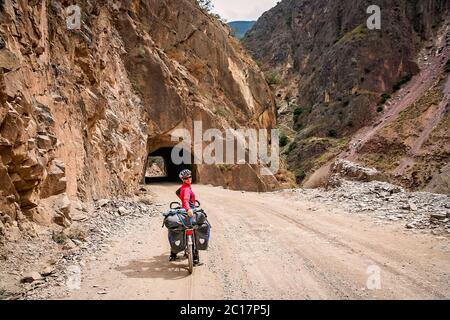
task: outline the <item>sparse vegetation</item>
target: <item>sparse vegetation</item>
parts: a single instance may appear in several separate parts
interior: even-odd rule
[[[352,41],[362,39],[366,37],[367,33],[367,28],[365,24],[361,24],[355,28],[351,31],[346,33],[346,34],[339,36],[335,41],[335,43],[341,43],[352,40]]]
[[[58,233],[54,231],[52,233],[52,240],[58,244],[63,245],[67,242],[68,238],[65,234],[61,233]]]
[[[291,153],[294,149],[296,149],[298,145],[297,146],[297,142],[293,141],[289,146],[287,152],[287,153]]]
[[[292,16],[288,16],[287,18],[286,16],[286,25],[289,27],[291,27],[292,23]]]
[[[280,137],[279,143],[280,145],[280,147],[284,147],[289,144],[289,139],[286,134],[282,133]]]
[[[225,117],[227,116],[227,112],[226,111],[223,107],[218,107],[214,110],[214,114],[221,117]]]
[[[338,135],[338,133],[336,129],[330,129],[327,134],[329,136],[327,137],[336,138]]]
[[[391,95],[387,93],[383,93],[381,96],[381,101],[380,99],[379,105],[384,105],[387,101],[388,100],[391,98]]]
[[[232,170],[233,166],[234,165],[228,164],[220,164],[216,166],[223,172],[227,172]]]
[[[303,108],[296,106],[298,107],[295,107],[293,114],[293,119],[294,123],[296,123],[301,115],[302,115],[304,111]]]
[[[74,240],[85,241],[87,236],[85,231],[81,229],[77,228],[72,228],[74,229],[70,229],[70,230],[67,237],[70,239]]]
[[[272,70],[265,73],[265,77],[268,84],[271,85],[277,85],[280,83],[280,79],[279,75],[276,71]]]
[[[198,79],[202,79],[206,76],[208,72],[206,66],[204,62],[198,58],[194,57],[196,58],[191,59],[191,60],[187,65],[188,68],[192,75],[193,75]]]
[[[297,184],[301,184],[305,179],[306,178],[306,174],[305,171],[301,170],[299,171],[297,171],[295,175]]]
[[[212,12],[213,8],[214,10],[214,5],[212,0],[197,0],[197,2],[200,8],[207,14],[225,23],[226,22],[221,16],[217,14]]]
[[[393,86],[393,91],[395,92],[399,90],[403,85],[407,83],[412,79],[412,75],[408,73],[408,74],[405,75],[401,77],[399,81]]]

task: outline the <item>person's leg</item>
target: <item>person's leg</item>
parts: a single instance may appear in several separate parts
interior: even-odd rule
[[[194,263],[197,264],[200,262],[199,255],[199,254],[198,250],[194,250],[193,259]]]
[[[171,253],[169,261],[175,261],[177,258],[177,254],[176,254],[172,252]]]

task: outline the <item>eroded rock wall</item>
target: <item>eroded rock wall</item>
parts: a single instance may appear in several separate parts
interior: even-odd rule
[[[81,29],[68,29],[66,8],[73,3],[69,1],[30,1],[6,0],[1,8],[0,16],[0,208],[3,233],[7,225],[13,228],[24,228],[28,221],[66,225],[70,223],[70,202],[132,194],[142,179],[148,152],[167,143],[171,131],[181,127],[192,128],[192,120],[202,120],[204,128],[273,127],[275,122],[273,98],[263,76],[254,62],[248,58],[230,34],[228,28],[199,9],[195,1],[186,0],[168,1],[77,1],[81,14]],[[212,182],[234,188],[240,188],[240,180],[228,184],[230,174],[215,167],[199,166],[199,182]],[[270,187],[254,168],[246,166],[241,168],[259,183],[249,183],[243,188],[261,190]]]

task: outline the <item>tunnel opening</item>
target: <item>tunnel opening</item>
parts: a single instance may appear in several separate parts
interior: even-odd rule
[[[191,170],[193,175],[193,182],[196,182],[196,174],[195,165],[189,164],[175,164],[172,160],[172,152],[175,152],[182,157],[187,156],[193,163],[193,158],[189,151],[174,147],[164,147],[152,152],[148,155],[147,162],[145,169],[145,184],[159,183],[164,182],[180,182],[179,174],[182,170],[187,169]]]

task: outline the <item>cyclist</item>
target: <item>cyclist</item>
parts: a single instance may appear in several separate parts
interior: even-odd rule
[[[194,192],[193,192],[191,187],[192,183],[192,173],[189,169],[185,169],[180,172],[179,176],[182,181],[182,186],[178,189],[176,193],[180,199],[182,204],[182,208],[187,211],[189,218],[194,216],[193,208],[195,207],[195,201],[196,201]],[[200,263],[198,250],[195,249],[193,255],[194,255],[193,260],[194,264],[197,265]],[[175,261],[177,258],[177,254],[171,252],[170,261]]]

